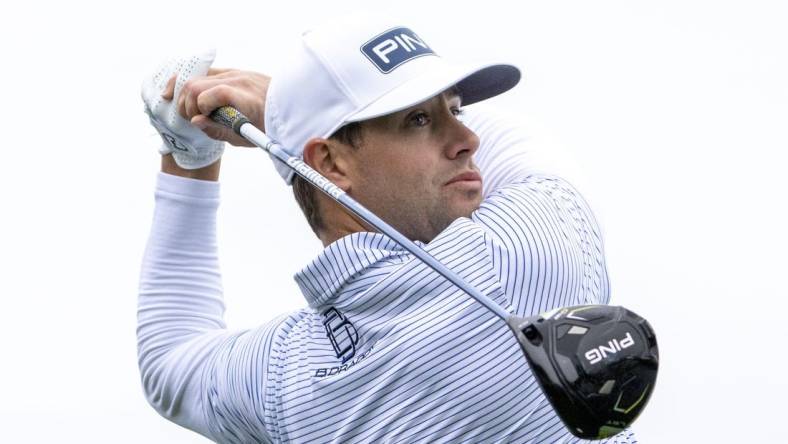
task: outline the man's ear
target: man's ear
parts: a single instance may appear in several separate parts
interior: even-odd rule
[[[347,148],[334,141],[320,138],[312,138],[305,144],[303,154],[304,162],[342,189],[347,192],[351,189],[352,181],[348,173],[349,159],[346,158],[349,154]]]

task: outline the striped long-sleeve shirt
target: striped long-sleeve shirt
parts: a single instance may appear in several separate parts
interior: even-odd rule
[[[216,213],[219,203],[219,184],[159,174],[154,220],[142,267],[138,319],[139,361],[146,398],[162,415],[215,441],[233,443],[278,442],[376,443],[380,442],[523,443],[580,442],[565,429],[539,388],[511,331],[502,321],[384,235],[365,232],[350,234],[329,245],[295,277],[309,306],[246,331],[228,331],[223,321],[223,300],[216,245]],[[526,317],[560,306],[609,302],[609,289],[600,229],[586,202],[569,183],[532,167],[527,140],[516,128],[486,115],[468,113],[466,124],[480,135],[481,145],[475,157],[485,182],[484,201],[470,217],[456,220],[423,248],[511,313]],[[628,429],[606,442],[625,443],[636,442]]]

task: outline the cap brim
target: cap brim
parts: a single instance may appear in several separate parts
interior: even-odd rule
[[[451,65],[441,60],[425,74],[416,77],[386,93],[366,107],[336,123],[323,137],[328,137],[344,124],[366,120],[390,114],[413,106],[432,98],[454,86],[459,89],[463,105],[469,105],[493,97],[509,90],[518,84],[521,78],[521,72],[515,65],[494,63],[465,66]],[[275,160],[275,165],[287,184],[291,185],[295,174],[291,169]]]
[[[507,64],[488,64],[468,66],[459,66],[441,63],[423,75],[414,78],[388,92],[363,109],[345,119],[345,123],[361,121],[397,112],[425,101],[456,85],[460,92],[463,105],[469,105],[493,97],[511,89],[520,81],[521,75],[520,71],[517,67]]]

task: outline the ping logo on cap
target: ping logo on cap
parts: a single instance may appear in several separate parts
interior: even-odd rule
[[[362,52],[382,73],[386,74],[402,64],[415,58],[427,55],[436,55],[429,46],[418,37],[414,32],[407,28],[399,27],[387,31],[370,40],[360,48]]]

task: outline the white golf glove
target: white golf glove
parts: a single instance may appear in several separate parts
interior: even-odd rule
[[[142,98],[145,104],[145,111],[148,115],[151,123],[161,135],[163,143],[159,151],[162,155],[172,153],[175,161],[182,169],[196,169],[210,165],[222,156],[225,142],[212,139],[177,113],[178,98],[184,83],[193,77],[206,75],[215,58],[215,51],[211,50],[203,54],[168,61],[154,74],[144,80],[142,87]],[[161,97],[169,79],[177,73],[177,77],[173,100],[167,101]]]

